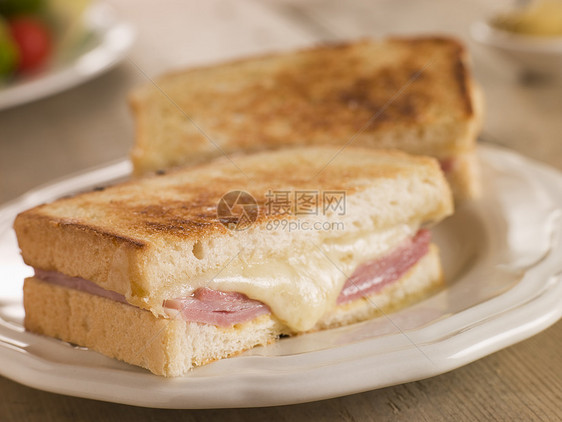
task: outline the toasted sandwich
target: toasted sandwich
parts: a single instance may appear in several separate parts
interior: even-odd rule
[[[477,196],[479,188],[476,142],[482,115],[482,101],[480,93],[471,76],[466,50],[457,40],[441,37],[391,38],[380,41],[367,40],[346,44],[330,45],[304,50],[258,57],[167,74],[134,90],[130,97],[136,128],[136,138],[132,153],[135,174],[139,175],[181,165],[201,163],[221,155],[293,146],[314,145],[355,146],[399,149],[414,154],[428,155],[437,158],[446,174],[456,199],[460,200]]]
[[[437,160],[398,152],[362,148],[302,147],[243,155],[232,161],[226,158],[75,195],[33,208],[18,215],[14,225],[24,261],[35,269],[35,274],[24,282],[25,329],[50,336],[97,351],[164,376],[179,376],[193,367],[240,353],[257,345],[266,345],[284,335],[293,335],[345,325],[376,317],[417,300],[443,284],[439,255],[427,227],[452,213],[452,196]]]

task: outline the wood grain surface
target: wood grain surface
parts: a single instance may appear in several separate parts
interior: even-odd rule
[[[133,128],[126,101],[127,92],[134,86],[163,71],[195,64],[207,63],[260,52],[304,46],[321,41],[424,32],[454,34],[466,42],[472,54],[476,76],[486,95],[487,110],[483,136],[487,141],[507,146],[562,170],[562,79],[524,79],[520,68],[469,40],[468,28],[471,22],[492,13],[505,2],[453,0],[311,0],[304,2],[293,0],[186,1],[110,0],[118,14],[135,24],[138,32],[137,43],[126,60],[112,71],[78,87],[43,100],[0,112],[0,204],[39,185],[84,169],[126,156],[133,140]],[[562,321],[532,338],[451,372],[425,380],[330,400],[298,405],[255,409],[177,410],[148,409],[57,395],[29,388],[0,377],[0,421],[171,421],[338,420],[349,421],[380,420],[416,420],[439,421],[462,420],[551,421],[562,420]]]

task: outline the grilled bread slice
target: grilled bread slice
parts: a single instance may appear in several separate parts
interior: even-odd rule
[[[411,38],[391,38],[381,41],[365,40],[348,44],[330,45],[304,50],[265,56],[167,74],[135,90],[130,97],[136,128],[136,140],[131,154],[136,175],[181,165],[200,163],[219,155],[303,145],[317,145],[356,146],[400,149],[410,153],[435,156],[446,171],[456,199],[472,198],[478,194],[478,166],[475,154],[476,140],[482,113],[482,98],[471,77],[465,49],[458,41],[443,37],[415,37]]]
[[[168,174],[141,179],[55,201],[18,214],[14,225],[24,261],[36,269],[36,276],[25,281],[26,328],[92,348],[163,375],[179,375],[194,365],[228,356],[274,339],[280,334],[300,333],[358,321],[417,298],[443,281],[436,247],[429,245],[417,255],[410,249],[399,250],[418,238],[422,224],[438,221],[452,213],[452,196],[436,159],[366,148],[304,147],[251,154],[172,171]],[[265,314],[227,325],[177,318],[166,304],[179,298],[190,298],[201,289],[241,294],[267,308]],[[338,303],[344,285],[363,264],[370,262],[388,269],[387,274],[399,274],[382,290],[365,294],[373,300],[352,296],[350,301]],[[127,327],[139,327],[148,323],[145,340],[164,327],[162,342],[140,349],[118,334]],[[220,204],[230,192],[246,192],[251,201],[231,203],[226,214]],[[277,212],[274,195],[295,200],[285,212]],[[404,256],[411,258],[400,274],[395,270]],[[297,208],[299,195],[308,197],[303,209]],[[337,193],[342,200],[337,208],[329,200]],[[240,227],[241,217],[248,214],[251,219]],[[185,317],[183,305],[175,308]],[[132,346],[137,351],[133,357],[128,351]],[[236,214],[235,204],[245,212]]]
[[[167,318],[158,317],[146,310],[74,289],[48,283],[34,277],[25,279],[24,288],[25,325],[27,330],[93,349],[108,356],[148,369],[155,374],[170,377],[183,375],[191,369],[220,359],[237,355],[256,346],[270,344],[283,335],[291,334],[287,327],[272,315],[262,315],[249,321],[229,327],[223,327],[186,321],[178,315]],[[319,330],[342,326],[382,316],[420,300],[444,286],[437,248],[432,247],[429,254],[423,258],[398,280],[377,293],[337,307],[321,319],[314,329]]]

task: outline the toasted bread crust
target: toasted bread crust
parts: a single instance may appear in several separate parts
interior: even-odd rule
[[[267,223],[280,218],[298,218],[293,215],[273,215],[267,212],[268,192],[305,190],[326,191],[342,191],[346,193],[347,209],[345,215],[305,215],[299,220],[313,222],[341,221],[346,226],[346,233],[378,230],[415,222],[437,221],[452,213],[452,201],[450,191],[437,162],[431,158],[410,156],[400,152],[353,148],[310,147],[266,152],[238,157],[235,166],[227,159],[200,166],[184,169],[168,174],[110,187],[104,190],[85,193],[31,209],[17,216],[14,225],[24,260],[28,265],[90,280],[104,288],[123,294],[131,304],[158,312],[164,299],[180,293],[187,280],[224,266],[233,259],[261,259],[285,252],[290,247],[305,250],[310,241],[323,242],[321,237],[338,233],[302,231],[284,232],[267,229]],[[256,199],[259,209],[255,223],[243,231],[229,231],[217,217],[217,205],[223,194],[234,190],[248,191]],[[204,255],[195,253],[199,247]]]
[[[135,174],[140,174],[181,165],[203,162],[219,155],[301,145],[350,145],[381,148],[394,148],[444,159],[473,150],[481,119],[481,105],[468,67],[466,50],[457,40],[443,37],[418,37],[327,45],[300,51],[258,57],[171,73],[156,80],[157,87],[151,84],[140,87],[131,94],[130,101],[135,116],[136,140],[132,153]]]
[[[458,95],[464,107],[464,111],[467,117],[476,117],[477,110],[474,105],[473,81],[468,68],[468,53],[464,45],[456,39],[450,37],[440,36],[428,36],[415,38],[399,37],[394,37],[390,38],[390,42],[404,43],[409,44],[413,49],[423,48],[430,44],[436,48],[439,46],[443,46],[449,50],[449,55],[451,68],[449,70],[453,76],[456,82],[452,87],[458,89]]]
[[[477,198],[481,195],[481,180],[479,158],[476,150],[461,154],[453,157],[453,167],[446,173],[447,178],[452,190],[455,194],[455,200],[460,202]]]
[[[46,335],[93,349],[110,357],[143,367],[158,375],[175,376],[184,374],[193,367],[238,354],[257,345],[265,345],[274,341],[282,334],[289,334],[289,330],[270,315],[263,315],[252,321],[229,328],[221,328],[210,325],[158,317],[145,310],[79,291],[47,283],[33,277],[26,279],[24,286],[25,328],[32,332]],[[437,250],[433,246],[431,252],[423,258],[398,281],[384,288],[381,292],[338,307],[321,321],[314,331],[345,325],[373,318],[398,309],[420,299],[439,288],[443,283]]]

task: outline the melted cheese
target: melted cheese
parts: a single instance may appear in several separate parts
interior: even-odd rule
[[[274,315],[295,332],[310,330],[324,314],[335,305],[338,296],[345,282],[357,267],[364,262],[384,255],[403,241],[417,232],[418,226],[401,225],[393,228],[368,234],[346,235],[338,238],[326,239],[320,244],[308,244],[308,249],[299,253],[288,251],[286,256],[276,256],[259,263],[248,263],[239,258],[235,259],[217,275],[203,275],[195,279],[190,280],[189,287],[192,291],[200,287],[209,287],[216,290],[241,292],[253,299],[258,300],[268,305]]]

